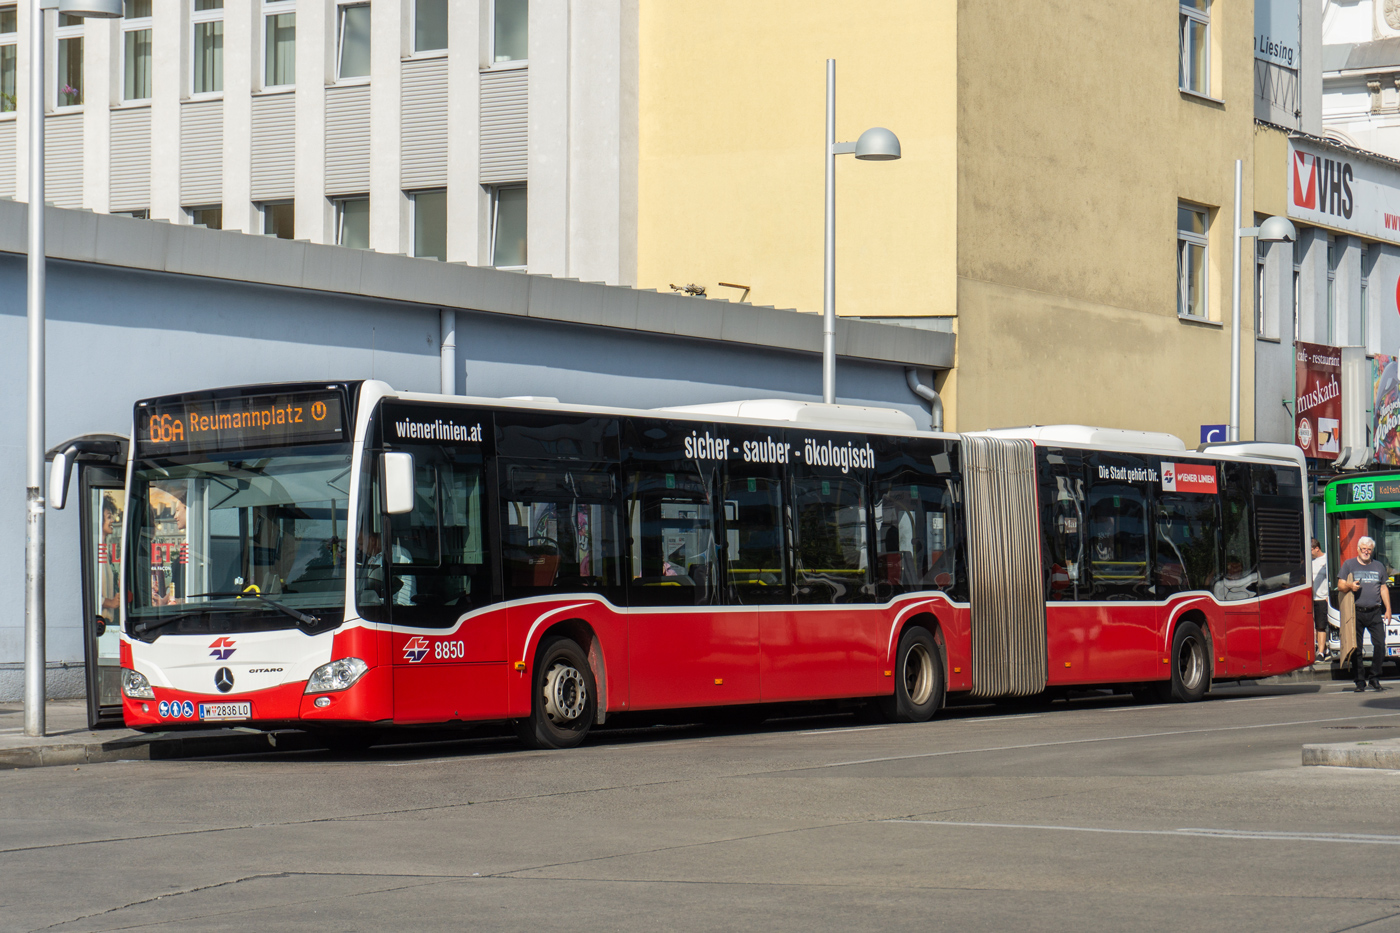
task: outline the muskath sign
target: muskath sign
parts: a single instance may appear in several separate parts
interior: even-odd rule
[[[1339,229],[1374,239],[1400,243],[1400,167],[1369,159],[1357,153],[1290,139],[1288,166],[1288,216],[1295,220]]]

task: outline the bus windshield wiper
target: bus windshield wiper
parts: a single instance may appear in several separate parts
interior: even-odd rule
[[[290,617],[300,623],[304,627],[314,627],[319,625],[321,621],[318,617],[302,612],[257,592],[230,591],[232,592],[211,592],[187,595],[184,599],[205,598],[247,598],[256,599]]]

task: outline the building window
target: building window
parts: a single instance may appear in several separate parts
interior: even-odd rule
[[[17,5],[11,4],[0,6],[0,113],[13,112],[17,109]]]
[[[371,14],[371,6],[367,3],[341,4],[337,9],[337,77],[341,79],[370,76]]]
[[[123,35],[122,51],[123,73],[123,100],[128,102],[149,100],[151,96],[152,36],[152,0],[125,0],[122,23]]]
[[[1329,242],[1327,250],[1327,286],[1326,309],[1326,344],[1330,346],[1336,346],[1336,292],[1337,250],[1334,242]]]
[[[370,206],[369,196],[335,199],[336,241],[337,245],[358,249],[368,249],[369,243]]]
[[[524,268],[527,264],[527,186],[511,186],[495,188],[492,193],[491,228],[490,242],[491,246],[492,265],[498,268]]]
[[[1210,0],[1180,0],[1180,48],[1179,85],[1181,89],[1205,95],[1210,93],[1209,47],[1210,31]]]
[[[278,202],[266,202],[259,205],[263,221],[263,234],[284,239],[294,239],[295,225],[294,203],[290,201],[280,201]]]
[[[55,34],[57,46],[56,62],[57,74],[55,85],[55,104],[58,108],[79,106],[83,103],[83,22],[81,18],[60,13]]]
[[[192,225],[204,227],[211,229],[222,229],[222,210],[221,205],[205,205],[186,208]]]
[[[494,0],[492,7],[492,50],[491,61],[497,63],[526,61],[528,54],[528,14],[529,0]]]
[[[277,0],[277,2],[264,2],[264,88],[291,85],[295,83],[296,22],[295,3],[288,0]]]
[[[445,189],[418,191],[410,194],[412,209],[412,227],[413,233],[412,256],[446,261],[447,200]]]
[[[1208,213],[1206,209],[1183,204],[1178,206],[1178,312],[1180,316],[1201,319],[1208,319],[1207,284],[1208,234]]]
[[[421,52],[446,49],[448,45],[448,0],[416,0],[414,18],[414,52]]]
[[[1255,304],[1256,334],[1261,337],[1277,337],[1276,333],[1271,333],[1265,318],[1265,269],[1267,254],[1267,244],[1256,237],[1255,242],[1256,260],[1254,300]]]
[[[191,41],[191,92],[196,95],[222,92],[223,64],[223,0],[193,0],[191,19],[192,36]]]
[[[149,209],[141,209],[137,210],[120,212],[113,212],[113,216],[124,216],[136,219],[141,219],[150,220],[150,214]]]

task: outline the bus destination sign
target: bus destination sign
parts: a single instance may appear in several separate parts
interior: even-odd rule
[[[1337,485],[1336,498],[1337,505],[1368,505],[1374,503],[1393,503],[1400,502],[1400,480],[1376,480],[1372,481],[1358,481]]]
[[[317,392],[207,399],[139,406],[136,411],[137,443],[147,453],[177,453],[285,446],[341,440],[345,437],[343,401],[339,392]]]

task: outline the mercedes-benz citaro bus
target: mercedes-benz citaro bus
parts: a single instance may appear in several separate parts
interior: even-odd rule
[[[962,435],[921,432],[904,412],[773,399],[649,411],[399,392],[379,381],[226,388],[138,402],[129,465],[121,643],[125,722],[140,730],[223,724],[365,736],[371,727],[509,720],[532,747],[572,747],[612,713],[733,706],[761,714],[765,704],[838,700],[870,704],[894,721],[929,720],[952,694],[1002,698],[1108,684],[1162,699],[1198,700],[1214,682],[1286,672],[1313,661],[1303,460],[1293,446],[1245,443],[1189,452],[1174,436],[1063,425]]]
[[[1335,656],[1340,654],[1340,628],[1339,593],[1336,587],[1341,565],[1349,558],[1357,557],[1357,544],[1362,537],[1369,536],[1377,543],[1373,557],[1384,566],[1391,595],[1391,604],[1398,611],[1384,627],[1386,641],[1381,658],[1383,666],[1400,655],[1400,592],[1394,579],[1400,564],[1400,471],[1392,469],[1341,476],[1329,481],[1324,489],[1324,510],[1327,527],[1324,535],[1318,535],[1326,544],[1329,588],[1329,645]],[[1369,632],[1363,630],[1360,648],[1363,658],[1370,658],[1373,650]]]

